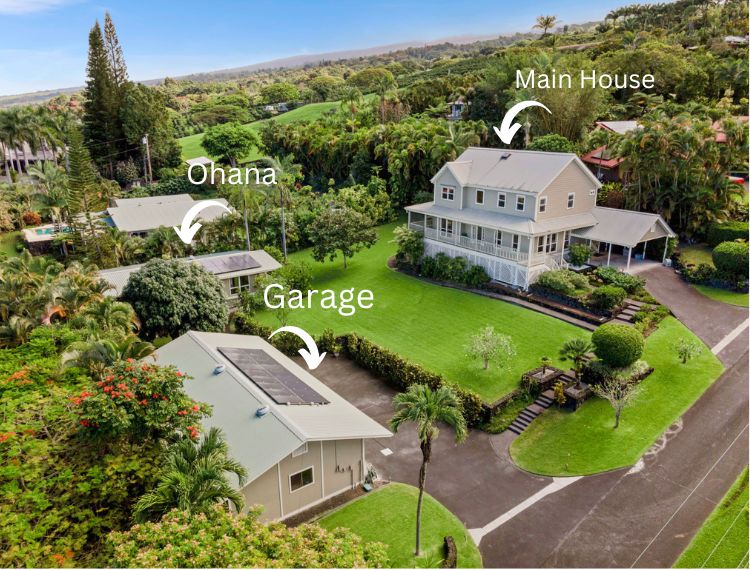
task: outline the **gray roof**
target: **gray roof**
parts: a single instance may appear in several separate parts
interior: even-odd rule
[[[455,161],[449,162],[431,179],[434,183],[444,169],[448,169],[462,186],[468,186],[491,189],[539,193],[545,190],[570,163],[577,163],[582,170],[599,187],[600,183],[574,153],[567,153],[470,147],[461,154]]]
[[[459,210],[436,205],[434,201],[405,207],[407,211],[454,220],[493,229],[497,229],[527,235],[534,235],[548,232],[568,230],[595,224],[596,220],[592,214],[588,213],[575,214],[537,221],[524,217],[498,212],[473,209],[463,209]]]
[[[121,231],[132,232],[153,230],[161,226],[171,227],[180,226],[185,215],[192,206],[203,201],[195,201],[188,193],[168,196],[160,196],[132,199],[118,199],[115,206],[108,208],[107,211],[115,226]],[[211,221],[224,215],[227,211],[217,206],[211,206],[201,211],[196,218],[206,221]],[[228,202],[221,197],[214,200],[228,207]]]
[[[216,276],[224,279],[241,275],[253,275],[273,271],[280,268],[281,264],[263,250],[254,250],[249,252],[239,251],[221,252],[186,258],[179,258],[178,261],[191,262],[197,263]],[[111,284],[113,288],[106,292],[105,295],[119,297],[131,274],[139,270],[145,264],[136,264],[128,266],[119,267],[99,271],[99,276]]]
[[[216,426],[224,431],[232,456],[247,468],[251,482],[307,441],[391,437],[391,433],[314,377],[310,372],[274,348],[262,338],[254,336],[199,332],[191,331],[157,350],[155,354],[159,365],[173,365],[192,378],[184,383],[185,392],[195,400],[210,404],[213,408],[212,415],[203,421],[204,428]],[[284,405],[276,403],[219,352],[218,347],[261,349],[286,369],[328,400],[328,404],[306,405]],[[262,417],[256,417],[256,410],[267,405],[270,411]],[[214,374],[215,367],[220,364],[225,365],[225,370],[219,374]]]
[[[185,160],[185,163],[190,166],[195,165],[202,165],[206,166],[213,163],[213,160],[205,156],[197,157]]]
[[[598,121],[596,124],[614,132],[620,134],[625,134],[628,132],[641,128],[638,122],[634,120],[627,120],[623,121]]]
[[[611,243],[632,248],[641,242],[666,236],[672,237],[676,235],[660,215],[651,213],[633,211],[602,207],[594,207],[591,212],[596,219],[596,225],[576,231],[572,235],[606,243]]]

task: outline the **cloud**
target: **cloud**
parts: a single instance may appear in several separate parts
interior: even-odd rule
[[[26,14],[40,12],[55,8],[72,3],[77,0],[0,0],[0,14],[15,15]]]

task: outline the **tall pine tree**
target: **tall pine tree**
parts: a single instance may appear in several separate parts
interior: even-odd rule
[[[96,249],[97,257],[101,257],[97,238],[97,223],[91,213],[97,196],[99,184],[90,154],[84,143],[82,133],[75,127],[69,134],[69,173],[68,177],[69,183],[68,206],[71,213],[71,224],[80,238],[80,244],[75,244],[88,254],[92,243]]]
[[[127,67],[124,58],[122,47],[117,36],[115,27],[109,12],[105,12],[104,37],[104,42],[110,69],[113,84],[118,93],[120,100],[122,100],[123,93],[129,80],[128,77]]]

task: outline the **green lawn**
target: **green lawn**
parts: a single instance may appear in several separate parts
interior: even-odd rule
[[[534,421],[512,444],[510,450],[514,461],[523,469],[544,475],[585,475],[633,465],[665,430],[684,413],[722,372],[723,366],[706,346],[699,355],[684,365],[679,362],[673,348],[674,343],[682,337],[698,340],[686,327],[673,317],[667,317],[647,339],[643,358],[656,370],[642,382],[635,400],[623,412],[619,429],[613,430],[614,416],[610,404],[598,398],[591,398],[576,412],[551,408]]]
[[[315,336],[330,327],[337,335],[353,331],[475,392],[487,401],[493,401],[516,387],[523,372],[538,366],[541,356],[550,356],[555,364],[563,366],[557,359],[559,348],[565,340],[575,337],[587,337],[589,332],[562,321],[512,304],[449,288],[431,284],[389,269],[386,260],[395,253],[395,245],[390,242],[395,223],[379,227],[379,239],[376,245],[355,255],[344,270],[340,255],[335,262],[318,263],[313,261],[308,250],[292,254],[291,259],[306,261],[312,265],[314,275],[313,288],[339,291],[349,288],[372,290],[374,297],[374,307],[369,310],[359,310],[351,317],[342,317],[334,310],[322,310],[317,303],[311,308],[291,311],[287,324],[301,327]],[[471,336],[487,325],[493,325],[497,331],[511,336],[516,346],[517,356],[513,358],[508,370],[492,368],[483,371],[481,362],[466,357],[464,347]],[[270,310],[258,315],[258,319],[272,327],[280,325]]]
[[[729,304],[741,306],[748,306],[749,302],[749,294],[703,285],[692,285],[695,289],[705,296],[715,300]],[[681,253],[680,257],[684,264],[692,264],[696,266],[703,263],[713,267],[713,263],[711,255],[711,248],[705,245],[700,244],[680,248]]]
[[[262,125],[271,120],[275,121],[278,124],[284,124],[303,121],[312,121],[316,120],[332,109],[337,109],[341,106],[339,102],[322,102],[320,103],[311,103],[284,113],[273,118],[253,122],[246,124],[258,134]],[[206,151],[201,147],[201,141],[203,137],[203,132],[193,135],[177,139],[181,147],[183,160],[184,160],[206,155]],[[243,162],[259,159],[261,155],[255,150],[250,154],[242,159]],[[374,97],[371,94],[368,98]]]
[[[482,567],[481,555],[462,523],[446,508],[428,494],[424,495],[421,537],[421,554],[419,558],[414,557],[416,509],[418,490],[414,487],[398,483],[392,483],[343,507],[318,521],[325,528],[330,530],[339,527],[349,528],[368,542],[381,542],[386,545],[391,568],[438,567],[443,558],[443,538],[449,535],[456,541],[459,567],[469,568]]]
[[[21,234],[20,230],[8,233],[0,234],[0,254],[4,253],[8,257],[14,257],[18,255],[16,248],[16,245],[20,239]]]
[[[748,568],[748,469],[746,468],[727,494],[706,521],[674,566],[680,568]]]

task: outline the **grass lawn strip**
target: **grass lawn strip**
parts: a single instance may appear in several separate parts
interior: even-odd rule
[[[748,567],[748,469],[747,467],[706,521],[675,564],[679,568],[729,568]]]
[[[718,288],[697,284],[692,286],[703,295],[717,301],[733,305],[747,307],[749,304],[750,295],[748,293],[744,293],[733,291],[726,289]]]
[[[675,318],[669,317],[647,338],[643,358],[656,370],[641,383],[637,397],[623,412],[620,427],[614,431],[614,415],[609,403],[599,398],[591,398],[576,412],[551,408],[534,421],[512,444],[510,450],[514,461],[524,470],[545,475],[586,475],[633,465],[658,438],[673,423],[689,408],[723,371],[723,366],[705,345],[701,354],[684,365],[679,362],[672,345],[679,339],[686,338],[700,342],[690,331]]]
[[[414,558],[416,513],[418,488],[398,483],[391,483],[343,507],[317,521],[325,528],[329,530],[339,527],[349,528],[368,542],[383,542],[387,547],[390,565],[395,568],[438,567],[443,558],[443,538],[449,535],[454,538],[458,551],[458,567],[482,567],[481,555],[463,524],[445,507],[429,495],[425,494],[422,513],[421,554],[419,558]]]
[[[16,249],[16,245],[20,239],[21,231],[15,231],[6,233],[0,234],[0,253],[4,253],[8,258],[15,257],[19,254]]]
[[[302,251],[289,256],[294,260],[303,260],[311,265],[313,270],[313,288],[318,290],[369,289],[374,293],[374,307],[368,310],[358,310],[353,316],[345,317],[332,310],[322,310],[318,303],[309,308],[290,311],[287,324],[300,327],[316,336],[329,327],[338,335],[354,332],[476,393],[487,402],[491,402],[517,387],[522,373],[538,366],[541,357],[546,355],[552,359],[551,366],[568,367],[557,358],[561,344],[572,337],[589,338],[589,332],[549,316],[512,304],[467,292],[432,284],[387,268],[387,259],[395,253],[395,244],[390,243],[396,223],[379,227],[379,240],[371,249],[361,251],[349,260],[345,271],[340,255],[335,262],[318,263],[312,260],[309,251]],[[465,356],[465,346],[471,336],[487,325],[495,326],[495,331],[512,336],[517,352],[506,371],[490,365],[490,370],[483,370],[481,361]],[[258,314],[258,320],[272,327],[281,326],[271,310]]]

